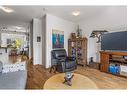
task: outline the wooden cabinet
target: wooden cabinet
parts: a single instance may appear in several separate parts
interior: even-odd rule
[[[75,57],[77,61],[77,65],[78,64],[83,66],[87,64],[87,38],[74,38],[76,39],[72,38],[74,39],[69,39],[68,42],[68,55],[72,57]]]
[[[100,57],[101,57],[101,61],[99,62],[101,62],[100,69],[102,72],[108,72],[109,59],[109,54],[108,54],[105,52],[101,52]]]
[[[127,59],[123,58],[126,57],[127,57],[127,52],[111,51],[113,52],[107,51],[101,51],[100,54],[100,71],[110,73],[108,69],[109,69],[109,67],[113,64],[119,66],[124,65],[122,66],[127,66]],[[119,73],[114,75],[122,76],[124,76]]]

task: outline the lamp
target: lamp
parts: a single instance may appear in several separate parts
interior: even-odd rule
[[[96,38],[98,38],[97,43],[101,42],[101,37],[105,32],[109,32],[106,30],[93,30],[90,36],[92,38],[98,37]]]

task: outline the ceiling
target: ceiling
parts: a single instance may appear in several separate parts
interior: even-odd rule
[[[93,6],[60,6],[62,7],[58,6],[56,7],[45,7],[47,13],[49,13],[63,18],[64,19],[74,22],[79,22],[79,21],[88,19],[95,16],[96,15],[101,14],[99,13],[103,12],[106,7],[103,7],[99,6],[101,7]],[[78,16],[73,16],[72,13],[74,11],[80,11],[80,15]]]
[[[48,13],[62,18],[66,20],[68,20],[74,22],[78,22],[83,20],[87,20],[92,18],[94,17],[102,14],[108,10],[112,9],[110,8],[112,7],[116,9],[117,7],[117,11],[118,9],[117,13],[119,13],[119,11],[124,10],[122,9],[120,10],[118,10],[119,7],[120,6],[4,6],[7,7],[11,8],[15,11],[12,13],[5,13],[4,11],[0,10],[0,25],[2,24],[6,24],[22,26],[26,27],[30,21],[32,21],[33,18],[40,18],[46,13]],[[80,15],[76,17],[71,14],[72,12],[73,11],[80,11],[81,14]],[[125,5],[126,8],[123,8],[126,9],[127,9],[127,8]],[[45,12],[44,10],[45,7]]]
[[[88,6],[5,6],[11,8],[15,11],[14,12],[9,14],[10,13],[5,13],[4,11],[0,10],[0,22],[2,23],[6,23],[4,24],[8,23],[10,24],[17,23],[15,24],[20,23],[18,24],[28,23],[33,19],[31,18],[39,18],[43,16],[45,14],[43,13],[48,13],[62,18],[66,20],[73,21],[71,22],[76,22],[87,19],[96,15],[100,14],[105,8],[106,7]],[[73,11],[80,11],[81,13],[81,15],[76,17],[71,14],[72,12]],[[45,8],[45,11],[42,9]],[[23,25],[26,26],[25,24]]]

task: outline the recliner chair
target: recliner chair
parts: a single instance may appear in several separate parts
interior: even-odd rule
[[[59,49],[55,50],[52,50],[51,53],[51,67],[50,71],[51,73],[52,69],[54,69],[59,72],[61,73],[65,73],[65,79],[64,83],[68,83],[66,84],[71,85],[71,81],[72,77],[73,77],[72,72],[73,71],[77,68],[76,58],[72,57],[68,57],[66,53],[66,50],[64,49]]]

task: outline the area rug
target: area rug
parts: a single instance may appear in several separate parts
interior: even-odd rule
[[[55,90],[60,89],[98,89],[97,85],[90,79],[87,77],[83,75],[74,73],[74,76],[72,80],[72,86],[69,86],[65,84],[63,84],[64,78],[64,73],[59,73],[61,74],[57,74],[49,78],[45,83],[43,87],[43,89],[50,89],[48,90],[57,89]]]

